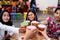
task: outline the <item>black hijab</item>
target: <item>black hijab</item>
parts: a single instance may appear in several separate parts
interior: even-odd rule
[[[29,12],[32,12],[34,15],[35,16],[34,21],[38,21],[38,20],[35,10],[29,10],[27,14],[26,20],[29,20],[28,16]],[[31,21],[31,20],[30,19],[30,21]]]
[[[1,12],[0,21],[1,23],[5,25],[12,26],[13,24],[11,20],[11,16],[9,11],[7,10],[5,10]],[[4,12],[8,12],[9,14],[10,19],[9,20],[8,22],[4,22],[2,18],[2,17],[4,13]],[[6,38],[5,40],[10,40],[10,38]],[[7,31],[5,31],[5,35],[7,35]]]
[[[12,26],[13,24],[11,20],[11,16],[9,11],[7,10],[5,10],[1,12],[0,21],[1,23],[9,26]],[[2,19],[2,17],[4,13],[4,12],[8,12],[9,14],[10,19],[9,20],[8,22],[4,22]]]

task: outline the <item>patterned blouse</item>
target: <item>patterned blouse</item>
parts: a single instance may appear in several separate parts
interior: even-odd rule
[[[47,31],[47,35],[52,38],[56,38],[60,36],[60,23],[57,24],[53,21],[55,21],[53,17],[48,17],[47,20],[48,24]]]

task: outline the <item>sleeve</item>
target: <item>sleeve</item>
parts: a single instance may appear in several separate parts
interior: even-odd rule
[[[0,29],[10,32],[17,33],[19,33],[19,28],[9,26],[5,25],[4,26],[1,22],[0,24]]]
[[[15,27],[13,24],[12,27]]]
[[[53,25],[51,25],[52,19],[52,17],[48,17],[46,20],[48,24],[47,23],[47,28],[46,32],[47,30],[47,35],[52,38],[53,37],[52,28]]]
[[[51,17],[49,17],[45,19],[47,20],[45,21],[50,22],[51,21]]]

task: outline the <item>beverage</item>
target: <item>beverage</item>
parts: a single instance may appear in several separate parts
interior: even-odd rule
[[[33,21],[32,20],[31,25],[38,27],[39,22],[35,21]]]
[[[21,26],[28,26],[28,23],[29,22],[25,21],[21,23]]]
[[[28,23],[28,27],[30,25],[30,21],[25,21]]]
[[[44,31],[46,27],[45,25],[41,24],[39,24],[38,27],[39,30]]]
[[[28,26],[28,22],[24,21],[26,22],[22,22],[21,24],[20,31],[21,33],[25,33],[26,31],[26,27]]]

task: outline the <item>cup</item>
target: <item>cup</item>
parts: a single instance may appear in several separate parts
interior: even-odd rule
[[[31,24],[30,21],[26,21],[28,24],[28,26]]]
[[[39,23],[40,22],[34,21],[33,22],[32,20],[31,25],[38,27]]]
[[[45,25],[41,24],[39,24],[38,27],[39,30],[44,31],[46,27]]]
[[[29,23],[25,21],[26,22],[22,22],[21,24],[20,31],[21,33],[25,33],[26,32],[26,28],[29,24]]]

